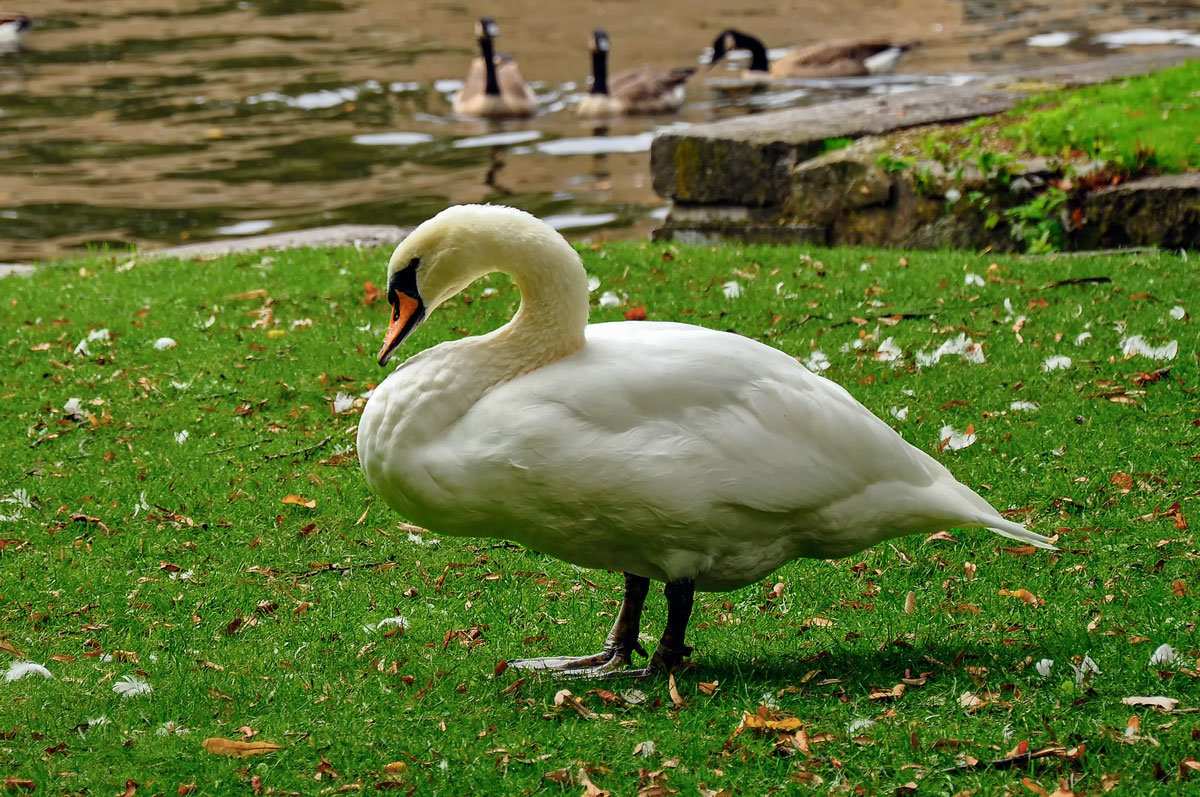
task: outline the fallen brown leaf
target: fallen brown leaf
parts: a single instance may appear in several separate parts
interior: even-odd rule
[[[289,494],[282,499],[283,503],[303,506],[312,509],[317,505],[315,499],[307,499],[295,494]]]
[[[799,770],[789,773],[789,779],[794,782],[803,784],[814,788],[819,787],[824,783],[824,779],[815,773],[808,771]]]
[[[1049,797],[1049,792],[1043,788],[1027,776],[1022,778],[1021,784],[1027,789],[1040,797]]]
[[[669,676],[668,684],[670,697],[673,703],[678,710],[684,707],[684,701],[678,691],[674,675],[672,672]]]
[[[225,297],[227,301],[248,300],[259,298],[266,296],[268,292],[267,289],[257,289]]]
[[[894,700],[900,698],[904,693],[906,686],[902,683],[896,685],[889,689],[878,687],[871,687],[871,693],[868,697],[869,700],[886,701]]]
[[[4,784],[5,790],[11,791],[24,790],[34,790],[36,787],[35,782],[31,780],[12,777],[4,777]]]
[[[369,306],[378,301],[383,295],[382,290],[371,282],[367,280],[364,284],[364,296],[363,303]]]
[[[789,733],[794,732],[801,728],[803,724],[800,719],[775,712],[765,706],[760,706],[756,713],[744,712],[741,725],[736,733],[748,728],[755,731],[766,732],[772,731]]]
[[[1001,596],[1009,596],[1016,597],[1028,604],[1036,606],[1045,604],[1043,600],[1038,598],[1028,590],[1022,588],[1015,590],[1000,589],[998,593]]]
[[[6,640],[0,639],[0,650],[7,652],[19,659],[25,659],[26,657],[25,653],[20,650]]]
[[[251,742],[214,737],[203,740],[202,747],[212,754],[235,756],[242,758],[250,756],[271,753],[283,749],[281,746],[267,742]]]
[[[579,783],[584,786],[584,790],[583,797],[610,797],[610,793],[598,787],[590,780],[585,769],[581,767],[578,775]]]
[[[719,687],[719,681],[712,682],[698,682],[697,687],[703,693],[710,696],[716,693]]]
[[[1152,696],[1148,697],[1140,696],[1133,696],[1122,698],[1123,705],[1136,706],[1146,706],[1160,709],[1166,712],[1171,712],[1178,706],[1179,702],[1177,699],[1163,696]]]

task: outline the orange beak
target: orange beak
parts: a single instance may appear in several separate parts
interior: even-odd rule
[[[402,292],[398,291],[393,294],[396,298],[392,305],[393,310],[391,322],[385,334],[382,347],[378,356],[378,362],[381,367],[385,365],[393,352],[423,319],[421,304],[418,300]]]

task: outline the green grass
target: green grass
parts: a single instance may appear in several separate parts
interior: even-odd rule
[[[0,647],[16,648],[55,674],[0,683],[0,776],[33,781],[41,792],[121,793],[132,779],[144,794],[174,794],[186,783],[198,794],[405,790],[428,794],[581,794],[580,769],[599,787],[623,796],[657,783],[686,794],[791,791],[814,772],[828,791],[889,794],[913,781],[921,794],[1024,792],[1023,777],[1052,792],[1060,778],[1091,795],[1119,775],[1119,794],[1177,794],[1181,759],[1195,754],[1200,715],[1122,706],[1124,696],[1166,695],[1198,708],[1196,598],[1200,585],[1194,530],[1200,431],[1196,323],[1171,309],[1197,314],[1195,264],[1169,254],[1023,259],[947,253],[899,253],[610,245],[581,252],[601,284],[649,314],[752,335],[805,359],[818,347],[832,364],[826,371],[919,448],[935,451],[943,424],[975,428],[975,444],[935,455],[1000,509],[1061,541],[1061,554],[1032,553],[984,531],[955,531],[955,540],[899,539],[841,561],[799,561],[736,593],[699,595],[690,636],[697,667],[677,676],[684,706],[674,707],[665,682],[641,683],[646,702],[611,706],[588,685],[492,674],[505,657],[594,652],[620,599],[619,575],[578,569],[495,541],[413,535],[366,489],[350,449],[360,407],[335,415],[336,393],[359,396],[384,375],[374,364],[387,305],[364,303],[364,281],[382,282],[387,252],[342,250],[232,256],[214,263],[96,258],[1,282],[4,381],[0,393]],[[496,276],[435,313],[403,351],[494,328],[513,312],[518,296]],[[766,701],[804,723],[812,758],[738,723]],[[243,760],[214,755],[200,745],[208,737],[238,738],[244,726],[283,750]],[[1078,752],[1015,766],[953,769],[966,757],[989,763],[1022,743],[1034,750],[1056,744]],[[961,333],[984,345],[983,365],[952,356],[919,368],[916,357]],[[1120,339],[1137,334],[1155,347],[1177,340],[1175,359],[1124,358]],[[154,687],[150,695],[121,699],[112,685],[137,672]],[[1088,653],[1104,672],[1077,688],[1067,665]],[[588,720],[553,699],[565,685],[601,716]],[[1159,643],[1173,644],[1181,658],[1160,672],[1147,663]],[[908,675],[919,680],[896,700],[871,700],[872,687],[892,688]],[[656,637],[665,613],[656,590],[643,629]],[[410,622],[402,634],[363,629],[397,613]],[[71,354],[79,340],[104,327],[112,340],[90,342],[91,357]],[[887,337],[904,351],[894,363],[872,357]],[[1042,370],[1051,355],[1071,356],[1069,370]],[[593,321],[620,319],[625,308],[593,309]],[[968,691],[988,704],[969,713],[959,703]],[[739,281],[742,297],[725,299],[722,282]],[[315,509],[282,502],[290,493],[315,501]],[[191,729],[187,735],[159,734],[170,721]],[[1039,605],[999,593],[1029,589]],[[656,752],[634,757],[634,745],[651,739]],[[1138,734],[1123,736],[1131,716],[1142,717]],[[1037,411],[1013,411],[1012,401],[1037,402]],[[158,351],[152,343],[167,335],[179,345]],[[1048,679],[1031,662],[1055,660]],[[63,411],[70,398],[81,399],[78,417]]]
[[[1034,154],[1061,156],[1077,153],[1106,162],[1116,169],[1134,171],[1148,167],[1163,172],[1179,172],[1200,167],[1200,59],[1178,67],[1143,76],[1085,88],[1032,97],[999,121],[1006,136],[1018,140],[1025,151]],[[1014,117],[1020,121],[1006,125]]]

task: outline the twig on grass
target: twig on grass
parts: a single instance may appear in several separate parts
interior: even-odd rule
[[[310,577],[324,573],[335,571],[342,573],[350,572],[357,569],[372,568],[388,564],[395,564],[395,557],[383,561],[341,565],[330,563],[317,566],[302,574],[295,576],[296,580]]]
[[[333,439],[333,435],[329,435],[318,443],[308,447],[289,452],[268,455],[264,455],[264,460],[269,461],[274,459],[302,455],[307,459],[310,453],[325,446]]]
[[[209,452],[205,452],[205,456],[226,452],[232,450],[254,446],[266,442],[271,442],[276,438],[261,438],[251,442],[232,445],[216,449]]]

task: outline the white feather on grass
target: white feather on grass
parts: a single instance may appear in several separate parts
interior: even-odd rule
[[[152,693],[152,686],[146,681],[134,675],[127,675],[113,685],[113,691],[125,698],[129,698]]]
[[[55,678],[50,671],[45,667],[32,661],[23,660],[21,661],[13,661],[10,666],[5,675],[5,682],[12,682],[30,675],[39,675],[44,678],[49,679]]]

